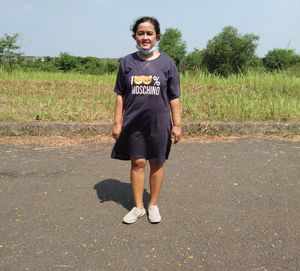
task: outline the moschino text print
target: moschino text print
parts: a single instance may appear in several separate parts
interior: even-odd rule
[[[160,84],[159,76],[145,75],[134,75],[136,76],[131,76],[131,94],[136,95],[159,95],[160,93],[160,88],[161,82]]]

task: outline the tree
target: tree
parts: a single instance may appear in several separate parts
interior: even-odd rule
[[[181,70],[194,72],[195,71],[200,71],[198,70],[202,69],[202,51],[198,49],[195,48],[192,52],[188,53],[185,58],[182,65]]]
[[[249,34],[241,35],[238,33],[237,29],[231,26],[226,26],[228,27],[223,28],[222,32],[209,41],[206,48],[203,51],[203,58],[202,62],[209,72],[221,75],[226,76],[233,73],[236,74],[244,71],[248,64],[255,56],[255,51],[257,47],[256,41],[258,41],[259,37],[253,34]]]
[[[263,59],[263,63],[266,68],[272,70],[282,70],[287,68],[292,65],[297,63],[299,59],[299,57],[295,52],[294,50],[290,49],[274,49],[269,51]]]
[[[9,34],[4,34],[4,38],[0,38],[0,62],[1,66],[2,66],[9,71],[13,71],[13,67],[16,62],[16,60],[21,54],[19,51],[20,47],[21,46],[17,44],[17,40],[19,36],[19,34],[7,35]]]
[[[76,68],[77,65],[78,67],[79,62],[79,58],[75,56],[70,55],[68,52],[62,52],[57,60],[56,64],[59,70],[61,70],[65,72],[70,71]]]
[[[161,51],[170,56],[175,62],[178,67],[180,63],[184,58],[186,54],[186,43],[182,40],[182,36],[181,32],[177,29],[171,28],[167,28],[163,34],[162,34],[160,39],[159,46],[160,51]]]

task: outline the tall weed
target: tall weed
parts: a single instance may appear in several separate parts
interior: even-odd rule
[[[198,121],[293,121],[300,120],[300,78],[296,76],[291,76],[287,73],[266,73],[250,72],[244,75],[234,75],[224,78],[203,73],[180,75],[182,92],[181,100],[183,121],[187,122]],[[83,75],[75,73],[25,72],[17,71],[10,73],[0,72],[0,121],[29,121],[37,119],[44,121],[77,121],[81,122],[102,121],[112,121],[115,95],[113,91],[116,75],[112,74],[98,75]]]

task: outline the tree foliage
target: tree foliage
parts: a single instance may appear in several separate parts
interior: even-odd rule
[[[57,72],[61,71],[66,72],[70,71],[75,72],[89,74],[100,74],[117,72],[119,63],[117,59],[102,59],[94,57],[81,57],[72,55],[67,52],[63,52],[57,57],[24,57],[20,51],[21,46],[18,43],[19,34],[8,35],[6,34],[0,38],[0,67],[2,70],[11,72],[13,69],[18,68],[26,71],[31,70],[38,71]]]
[[[180,71],[188,71],[195,72],[200,70],[203,69],[202,62],[202,50],[195,48],[193,51],[187,54],[181,66],[180,67]]]
[[[266,68],[272,70],[283,70],[300,61],[300,57],[296,54],[294,50],[290,49],[274,49],[269,51],[263,59],[263,63]]]
[[[0,62],[1,66],[5,69],[9,71],[12,71],[13,67],[16,62],[16,60],[21,54],[19,51],[20,47],[21,46],[17,44],[17,40],[19,36],[19,34],[7,35],[9,34],[4,34],[4,37],[0,38]]]
[[[228,27],[223,28],[222,32],[209,41],[206,48],[203,51],[203,58],[202,62],[209,72],[217,74],[224,76],[234,73],[236,74],[244,71],[247,66],[248,62],[252,60],[255,56],[255,51],[257,46],[256,41],[258,41],[259,37],[253,34],[249,34],[241,35],[238,33],[237,29],[231,26],[226,26]]]
[[[79,58],[75,56],[71,55],[67,52],[62,52],[59,57],[56,61],[56,66],[57,64],[58,69],[65,72],[70,71],[76,68],[78,61],[79,63]]]
[[[182,40],[182,33],[177,29],[171,28],[167,28],[163,34],[161,35],[159,43],[159,47],[160,51],[161,51],[168,55],[174,60],[177,65],[179,65],[182,60],[183,60],[185,56],[187,51],[186,46],[187,48],[186,44],[187,43]]]
[[[27,71],[31,70],[32,71],[62,72],[72,72],[84,74],[93,74],[98,75],[108,73],[116,73],[118,69],[119,63],[118,59],[102,59],[94,57],[86,57],[74,56],[66,52],[62,52],[58,57],[48,57],[50,56],[43,57],[23,57],[19,59],[18,64],[21,69]]]
[[[276,49],[270,50],[262,59],[254,54],[257,46],[258,36],[251,34],[242,35],[238,33],[237,29],[231,26],[226,26],[221,32],[208,42],[206,48],[202,49],[195,49],[187,54],[187,47],[186,42],[182,40],[182,33],[177,29],[171,28],[167,28],[161,36],[159,44],[159,49],[174,59],[180,72],[190,71],[188,72],[208,71],[222,76],[226,76],[232,73],[238,73],[248,69],[259,71],[267,69],[272,70],[281,70],[286,69],[293,74],[299,74],[300,59],[300,55],[296,54],[294,50],[286,49]],[[59,57],[24,57],[20,51],[21,46],[18,43],[19,34],[9,35],[5,34],[0,39],[0,71],[7,71],[11,72],[14,69],[54,72],[74,72],[88,74],[93,74],[116,73],[119,65],[119,60],[115,59],[102,59],[95,57],[86,57],[74,56],[66,52],[60,53]]]

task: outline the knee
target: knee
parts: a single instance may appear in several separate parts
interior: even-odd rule
[[[138,170],[140,169],[144,169],[146,165],[147,162],[146,159],[134,159],[131,161],[131,165],[132,169]]]
[[[150,160],[149,162],[150,166],[150,170],[153,172],[160,171],[158,170],[163,170],[164,164],[162,163],[157,163],[156,161]]]

